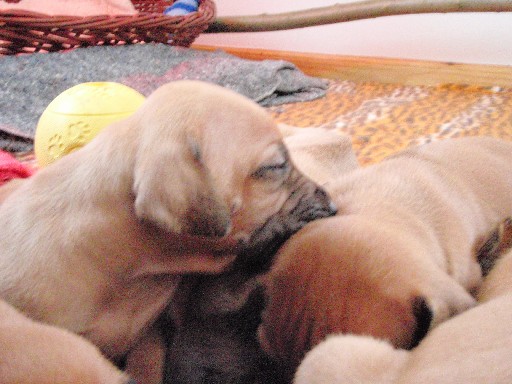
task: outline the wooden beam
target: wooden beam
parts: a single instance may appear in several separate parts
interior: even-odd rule
[[[211,50],[221,49],[238,57],[253,60],[285,60],[293,63],[307,75],[339,80],[349,80],[361,82],[372,82],[393,83],[409,85],[466,84],[484,86],[495,86],[512,87],[512,66],[449,63],[415,60],[391,59],[386,58],[362,57],[266,50],[246,48],[219,47],[200,45],[192,45],[193,48],[203,50]]]

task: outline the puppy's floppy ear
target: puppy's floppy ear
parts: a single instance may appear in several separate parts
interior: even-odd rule
[[[178,233],[202,236],[224,236],[229,230],[231,226],[229,209],[216,192],[207,168],[202,164],[200,151],[198,145],[189,140],[179,141],[167,142],[163,145],[156,145],[148,151],[140,150],[135,163],[134,178],[135,212],[138,218],[152,223],[167,231]]]

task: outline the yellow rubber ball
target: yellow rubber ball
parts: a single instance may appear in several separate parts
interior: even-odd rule
[[[135,90],[122,84],[113,82],[90,82],[77,85],[66,90],[57,96],[47,107],[42,114],[37,124],[34,141],[35,156],[39,166],[43,167],[71,152],[83,146],[93,139],[103,128],[134,113],[145,100],[144,96]]]

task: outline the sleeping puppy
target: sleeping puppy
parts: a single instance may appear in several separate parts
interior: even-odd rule
[[[241,384],[270,384],[282,382],[279,367],[260,349],[257,338],[257,329],[261,319],[261,312],[264,306],[264,295],[259,282],[260,276],[268,270],[269,264],[249,265],[238,261],[246,259],[242,257],[228,270],[219,275],[209,276],[193,276],[183,279],[180,285],[179,293],[166,313],[166,329],[172,328],[173,332],[167,332],[167,347],[164,384],[201,384],[206,382],[210,384],[220,383]],[[349,137],[320,128],[297,128],[280,124],[279,127],[284,137],[284,142],[293,161],[299,169],[319,184],[324,184],[338,175],[358,167]],[[184,300],[180,305],[172,305]]]
[[[220,87],[201,82],[184,81],[167,84],[156,90],[131,117],[107,127],[90,143],[22,181],[17,190],[6,198],[0,208],[0,296],[32,318],[70,330],[91,340],[110,358],[117,361],[133,348],[172,299],[184,273],[218,274],[232,264],[238,253],[250,263],[269,263],[275,249],[291,234],[311,220],[333,214],[336,210],[324,190],[301,174],[291,162],[279,131],[265,110],[246,98]]]
[[[411,348],[433,327],[449,317],[473,306],[475,302],[469,292],[480,286],[482,275],[476,254],[484,239],[499,221],[512,214],[512,143],[490,138],[461,138],[433,143],[405,151],[376,165],[358,169],[329,184],[329,192],[339,207],[338,216],[309,224],[286,242],[280,250],[270,271],[264,280],[268,298],[259,332],[262,347],[292,374],[305,353],[331,333],[348,333],[368,335],[388,340],[396,347]]]
[[[414,350],[408,351],[396,349],[387,341],[374,339],[368,336],[342,335],[330,336],[308,353],[297,370],[294,384],[428,384],[432,383],[447,384],[459,383],[470,384],[492,383],[497,384],[507,384],[512,382],[512,358],[509,351],[512,341],[510,326],[512,319],[512,251],[509,251],[501,257],[485,279],[478,293],[480,304],[475,307],[444,322],[430,332]],[[510,235],[505,244],[510,249]]]
[[[96,347],[81,337],[62,329],[30,320],[4,301],[0,300],[0,375],[2,384],[77,384],[134,384],[135,382],[131,380],[104,357]]]

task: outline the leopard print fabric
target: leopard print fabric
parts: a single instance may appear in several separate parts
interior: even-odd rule
[[[409,146],[451,137],[485,135],[512,140],[512,89],[496,87],[488,88],[474,86],[452,85],[430,86],[405,86],[376,83],[357,83],[349,81],[332,81],[326,97],[309,102],[290,104],[268,108],[277,122],[299,127],[325,127],[351,136],[357,157],[362,165],[377,162],[394,153]]]

